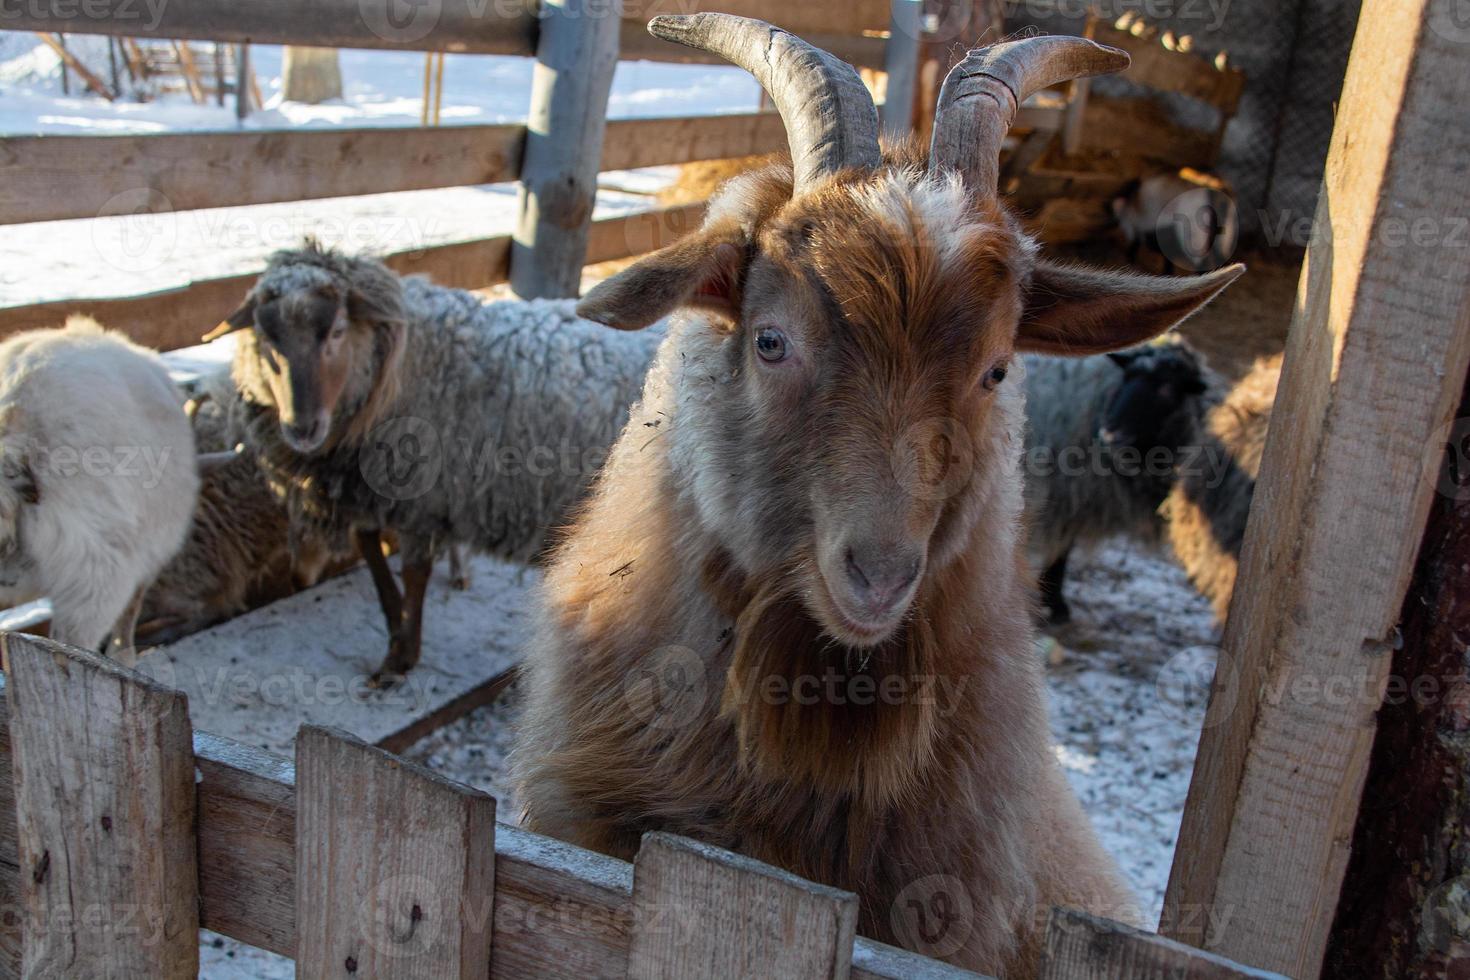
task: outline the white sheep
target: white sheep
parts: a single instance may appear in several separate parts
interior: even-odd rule
[[[13,604],[48,596],[53,604],[52,637],[88,649],[107,650],[124,664],[134,662],[133,629],[143,591],[184,541],[200,487],[193,438],[179,395],[158,356],[86,317],[73,316],[62,329],[36,330],[13,336],[0,345],[0,603]]]

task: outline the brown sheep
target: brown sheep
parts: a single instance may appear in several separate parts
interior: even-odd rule
[[[1134,905],[1053,756],[1020,527],[1023,390],[1005,374],[1016,351],[1086,354],[1130,346],[1168,329],[1236,278],[1239,266],[1208,277],[1153,279],[1042,261],[996,192],[999,148],[1020,100],[1041,87],[1127,65],[1126,54],[1077,38],[1034,38],[973,51],[949,78],[940,97],[932,152],[879,150],[875,107],[852,68],[769,24],[721,14],[655,18],[653,33],[715,52],[756,74],[785,119],[795,164],[733,181],[713,203],[702,230],[600,284],[579,307],[584,317],[635,330],[679,308],[638,403],[585,508],[547,569],[541,629],[531,644],[517,769],[529,828],[627,858],[648,830],[676,831],[858,893],[863,934],[1011,979],[1034,976],[1046,909],[1058,903],[1128,920]]]
[[[1162,507],[1171,549],[1196,588],[1211,601],[1218,621],[1223,624],[1231,603],[1241,549],[1280,377],[1283,355],[1259,359],[1250,371],[1206,417],[1202,459],[1223,461],[1224,465],[1199,466],[1182,474]]]

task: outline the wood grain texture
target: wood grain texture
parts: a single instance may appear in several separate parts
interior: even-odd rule
[[[454,0],[400,7],[392,0],[173,0],[163,3],[84,4],[50,0],[0,7],[0,29],[267,44],[302,44],[324,47],[449,51],[466,53],[525,55],[531,52],[536,27],[535,8],[532,4],[498,4],[469,0]]]
[[[340,732],[303,725],[296,741],[297,797],[296,830],[297,972],[312,978],[392,977],[396,980],[483,980],[489,976],[494,889],[495,800],[486,794],[455,783]]]
[[[523,298],[563,298],[577,296],[585,259],[606,123],[608,97],[618,57],[619,19],[595,8],[596,0],[542,0],[541,19],[518,197],[518,214],[511,248],[510,281],[513,292]]]
[[[1451,31],[1455,0],[1372,0],[1365,4],[1349,66],[1278,395],[1220,657],[1164,910],[1167,934],[1243,961],[1298,977],[1317,977],[1341,884],[1401,610],[1470,354],[1470,263],[1457,239],[1470,203],[1463,162],[1470,157],[1470,130],[1461,124],[1470,95],[1470,48]]]
[[[0,224],[182,211],[510,181],[518,178],[525,128],[519,125],[481,125],[428,128],[273,131],[193,132],[116,136],[11,136],[0,142]],[[614,170],[784,151],[787,143],[779,116],[768,112],[721,116],[618,120],[609,122],[599,169]]]
[[[295,955],[295,872],[296,806],[295,767],[290,760],[204,732],[194,733],[198,772],[201,926],[285,956]],[[530,976],[552,980],[625,978],[632,925],[632,865],[502,824],[496,826],[492,979],[515,980]],[[852,980],[973,980],[977,975],[882,944],[859,938],[853,945]],[[7,703],[0,698],[0,896],[18,894],[20,874],[15,862],[14,796],[8,765],[10,750]],[[0,978],[19,976],[20,920],[14,914],[0,916]]]
[[[629,980],[676,980],[777,976],[794,980],[845,980],[849,975],[858,908],[856,895],[807,881],[751,859],[678,836],[656,832],[645,835],[634,863],[633,902],[633,933],[628,958]]]
[[[13,223],[192,210],[508,181],[516,178],[524,129],[518,125],[433,128],[210,132],[109,136],[13,136],[0,143],[0,222]]]
[[[1117,980],[1121,978],[1169,978],[1173,980],[1287,980],[1279,974],[1243,967],[1215,954],[1208,953],[1169,939],[1070,909],[1054,908],[1050,916],[1039,980]]]
[[[194,767],[186,699],[96,655],[23,634],[6,634],[0,641],[3,648],[12,755],[21,907],[23,914],[23,977],[158,978],[162,980],[192,980],[198,973],[198,894],[196,864]]]

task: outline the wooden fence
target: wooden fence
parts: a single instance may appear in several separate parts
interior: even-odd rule
[[[6,137],[0,160],[0,224],[185,211],[519,180],[521,218],[508,235],[406,250],[386,257],[398,271],[428,273],[444,284],[475,289],[508,280],[521,296],[575,296],[583,264],[621,258],[664,246],[698,225],[698,209],[681,208],[591,222],[597,172],[784,151],[785,133],[775,113],[604,122],[612,69],[617,58],[716,63],[721,59],[648,36],[645,22],[656,14],[694,12],[696,0],[627,0],[620,6],[597,0],[448,0],[396,16],[391,0],[282,0],[244,5],[228,0],[176,0],[161,8],[156,25],[133,18],[131,5],[29,5],[0,12],[0,28],[535,56],[545,70],[535,73],[528,125],[489,125],[416,129],[203,132],[111,137],[51,135]],[[892,69],[895,88],[911,93],[921,35],[918,0],[858,0],[842,4],[794,4],[769,0],[729,0],[718,9],[777,22],[863,67]],[[151,346],[168,349],[192,344],[236,303],[258,271],[195,282],[155,293],[111,298],[78,298],[0,309],[0,335],[58,323],[69,312],[85,312]]]
[[[2,636],[5,699],[0,706],[0,907],[0,976],[133,976],[172,980],[197,976],[199,926],[294,959],[302,977],[487,978],[720,978],[758,975],[831,980],[958,980],[975,974],[855,936],[858,898],[728,852],[666,834],[648,834],[633,866],[496,822],[496,800],[338,732],[303,726],[293,762],[190,728],[187,697],[93,654],[22,634]],[[1057,911],[1050,921],[1043,978],[1258,978],[1267,976],[1171,941],[1077,913]]]

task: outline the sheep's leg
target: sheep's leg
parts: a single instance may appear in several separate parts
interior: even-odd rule
[[[1048,612],[1048,618],[1051,623],[1059,625],[1069,622],[1071,618],[1070,609],[1063,595],[1063,589],[1070,552],[1070,547],[1062,553],[1041,575],[1038,583],[1041,599]]]
[[[379,529],[361,529],[355,532],[356,544],[368,568],[384,614],[390,639],[395,635],[402,618],[402,598],[396,582],[382,550],[381,535]]]
[[[419,662],[421,648],[423,604],[433,565],[433,550],[430,542],[404,536],[400,539],[402,570],[404,586],[402,616],[391,639],[388,656],[372,679],[373,686],[387,686],[395,683]]]
[[[467,591],[472,584],[469,571],[465,562],[462,545],[454,544],[449,547],[449,570],[451,587],[459,591]]]
[[[147,588],[139,587],[111,630],[110,637],[106,643],[104,653],[124,666],[131,667],[136,664],[138,657],[135,645],[135,628]]]

